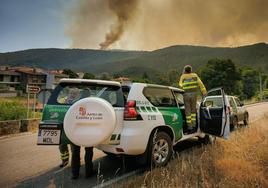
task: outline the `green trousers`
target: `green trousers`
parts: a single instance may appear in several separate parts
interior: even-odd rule
[[[60,144],[59,147],[60,153],[60,157],[63,162],[65,161],[69,161],[69,154],[68,145],[66,144]]]
[[[186,121],[188,128],[189,129],[193,129],[196,125],[196,111],[197,96],[196,92],[187,93],[187,92],[183,94],[184,98],[184,103],[185,109]]]

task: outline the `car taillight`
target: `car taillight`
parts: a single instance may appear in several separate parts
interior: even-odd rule
[[[135,120],[137,119],[139,114],[138,113],[136,110],[136,101],[132,100],[130,101],[128,101],[125,107],[124,112],[124,120]]]

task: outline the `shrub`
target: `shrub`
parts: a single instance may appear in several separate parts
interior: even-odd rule
[[[1,100],[0,98],[0,121],[11,120],[16,120],[26,118],[27,112],[27,108],[20,100],[16,99],[6,99],[2,98]]]

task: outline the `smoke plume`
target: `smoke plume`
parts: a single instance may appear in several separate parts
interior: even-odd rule
[[[133,50],[152,50],[172,45],[182,44],[215,46],[236,46],[249,44],[259,42],[268,42],[268,13],[267,9],[268,5],[268,0],[224,0],[157,0],[89,0],[80,0],[78,6],[73,7],[72,11],[67,14],[70,20],[66,29],[66,34],[72,39],[72,47],[85,48],[117,48]]]
[[[127,24],[130,23],[131,19],[134,15],[136,11],[137,5],[137,0],[110,0],[108,1],[110,10],[116,15],[117,19],[115,25],[112,25],[109,32],[106,34],[105,41],[101,43],[100,44],[101,49],[106,49],[112,44],[116,41],[119,40],[122,35]]]

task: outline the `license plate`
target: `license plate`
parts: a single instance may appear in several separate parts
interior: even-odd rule
[[[60,143],[61,134],[61,130],[45,129],[39,129],[38,134],[38,139],[37,144],[40,145],[59,145]]]

